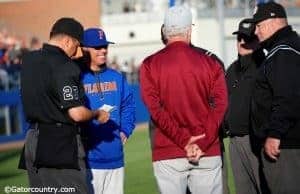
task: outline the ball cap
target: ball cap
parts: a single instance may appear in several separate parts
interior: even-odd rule
[[[85,47],[92,47],[107,46],[109,44],[114,44],[114,42],[107,41],[106,36],[103,30],[99,28],[89,28],[84,31],[84,36],[82,45]]]
[[[272,1],[272,2],[258,4],[255,8],[254,10],[254,14],[251,22],[256,23],[258,23],[264,20],[271,18],[287,18],[287,15],[285,10],[283,6],[282,5]]]
[[[164,22],[164,28],[167,30],[177,29],[184,28],[188,27],[192,25],[192,15],[191,11],[188,7],[184,6],[174,6],[170,8],[169,8],[166,13],[165,15]]]
[[[57,34],[65,34],[72,37],[76,39],[81,43],[83,38],[83,33],[84,29],[82,25],[76,20],[74,18],[70,18],[64,17],[57,20],[52,27],[50,34],[50,38],[51,37]]]
[[[240,34],[245,35],[249,37],[250,37],[254,36],[255,26],[255,24],[251,22],[251,19],[247,18],[248,19],[244,19],[240,21],[239,25],[238,30],[232,33],[234,35],[238,35]]]

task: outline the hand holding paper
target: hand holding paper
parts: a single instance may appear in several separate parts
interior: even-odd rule
[[[103,110],[107,112],[111,112],[115,110],[116,108],[116,106],[113,106],[105,104],[103,105],[99,108],[99,110]]]
[[[97,116],[96,114],[96,118],[101,124],[102,122],[102,124],[107,122],[108,121],[110,117],[110,113],[100,109],[98,109],[97,111],[96,109]]]

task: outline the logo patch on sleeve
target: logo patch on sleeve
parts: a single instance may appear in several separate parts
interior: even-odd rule
[[[64,86],[63,89],[63,97],[65,101],[74,100],[72,99],[77,100],[78,100],[78,87],[76,86]]]

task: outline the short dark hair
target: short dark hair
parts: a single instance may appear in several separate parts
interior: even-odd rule
[[[74,18],[70,18],[65,17],[58,19],[54,24],[50,32],[50,39],[57,35],[62,35],[64,34],[72,37],[76,39],[80,42],[82,42],[84,29],[82,25],[76,20]]]

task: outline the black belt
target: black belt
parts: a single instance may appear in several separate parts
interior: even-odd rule
[[[228,136],[232,138],[233,137],[243,137],[250,134],[231,134]]]
[[[74,129],[76,129],[79,134],[80,132],[80,127],[76,125],[63,123],[58,122],[56,123],[48,123],[34,122],[30,122],[29,124],[29,128],[32,129],[39,130],[39,127],[45,126],[50,127],[61,127],[59,128],[68,127],[74,127]]]

